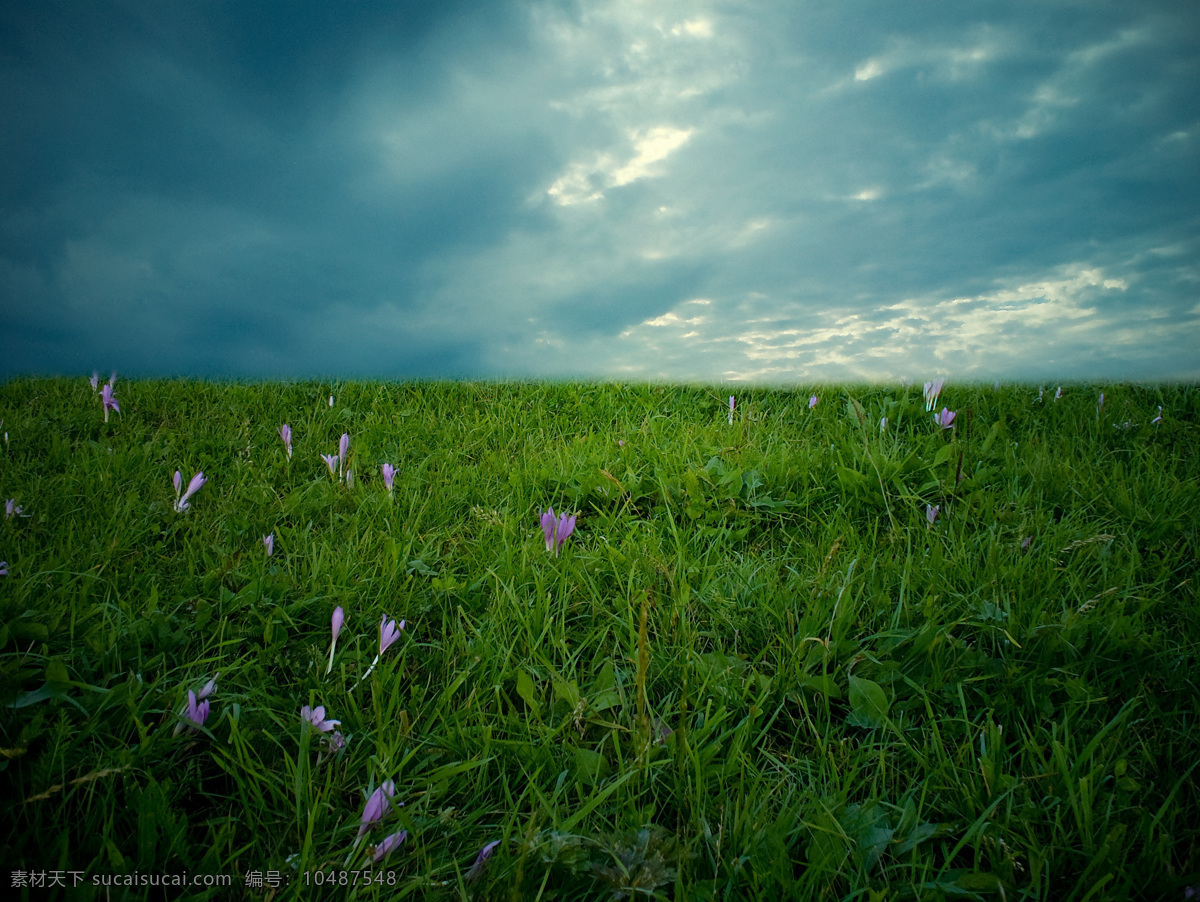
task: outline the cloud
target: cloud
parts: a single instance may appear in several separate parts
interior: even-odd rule
[[[610,154],[600,154],[590,164],[572,163],[566,175],[560,177],[547,189],[547,193],[557,204],[568,205],[602,199],[604,195],[597,185],[606,188],[619,187],[655,174],[654,164],[664,160],[688,141],[694,130],[674,128],[670,126],[655,126],[642,132],[634,131],[628,135],[634,153],[626,162],[618,164]]]
[[[152,6],[103,9],[57,2],[0,10],[1,151],[0,204],[0,372],[107,366],[175,374],[434,373],[789,381],[914,375],[933,366],[954,374],[1162,375],[1195,372],[1197,249],[1200,54],[1191,39],[1199,15],[1180,5],[988,9],[755,2],[458,2],[429,6],[363,2],[350,10],[296,10],[284,23],[214,4],[181,16]]]
[[[1084,264],[1069,264],[1049,272],[1004,284],[974,296],[912,297],[851,314],[762,296],[748,296],[733,304],[697,297],[624,330],[617,339],[588,355],[616,361],[626,376],[649,379],[682,372],[685,379],[803,385],[815,381],[914,377],[936,373],[961,379],[1014,378],[1088,378],[1088,348],[1109,347],[1119,350],[1126,360],[1124,370],[1107,374],[1112,378],[1161,378],[1169,374],[1158,361],[1159,348],[1175,329],[1183,328],[1191,340],[1200,340],[1200,318],[1194,308],[1181,321],[1167,310],[1135,310],[1108,302],[1130,290],[1128,281]],[[1030,344],[1041,344],[1046,333],[1055,335],[1055,348],[1033,367],[1027,353]]]

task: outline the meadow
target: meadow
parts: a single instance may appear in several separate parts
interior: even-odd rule
[[[11,379],[0,386],[0,497],[8,502],[0,533],[0,807],[5,887],[20,899],[957,899],[1050,900],[1183,899],[1200,885],[1200,616],[1195,575],[1200,554],[1200,390],[1190,385],[990,385],[947,384],[931,406],[918,386],[818,386],[800,391],[734,389],[698,386],[548,383],[234,383],[117,380],[107,391],[82,379]]]

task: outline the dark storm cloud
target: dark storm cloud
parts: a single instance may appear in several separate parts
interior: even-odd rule
[[[463,2],[440,4],[11,4],[0,10],[1,147],[7,170],[0,178],[0,372],[73,372],[115,366],[137,373],[255,376],[582,375],[795,381],[945,372],[980,378],[1041,375],[1050,360],[1063,377],[1199,376],[1191,350],[1200,335],[1199,221],[1200,15],[1192,4],[804,4]]]

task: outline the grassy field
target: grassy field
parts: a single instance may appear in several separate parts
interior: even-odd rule
[[[11,380],[0,386],[0,498],[11,499],[0,540],[0,822],[10,898],[515,899],[1182,899],[1200,879],[1200,496],[1200,393],[1195,386],[1067,385],[1062,387],[947,385],[935,407],[956,412],[952,428],[940,428],[917,387],[822,386],[800,392],[738,389],[731,414],[727,389],[608,384],[472,383],[221,384],[117,379],[107,420],[101,393],[82,379]],[[539,520],[546,508],[578,518],[560,549],[549,551]],[[380,654],[382,622],[395,620],[398,637]],[[193,473],[207,479],[178,509]],[[345,619],[332,650],[334,609]]]

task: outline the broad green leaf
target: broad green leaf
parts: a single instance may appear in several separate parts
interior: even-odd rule
[[[607,769],[606,762],[602,754],[593,750],[576,747],[574,750],[576,775],[581,783],[591,786],[603,778]]]
[[[611,661],[607,661],[591,687],[590,704],[594,711],[601,712],[620,705],[621,699],[617,685],[615,669]]]
[[[579,704],[580,698],[580,692],[577,684],[573,681],[566,681],[559,679],[553,681],[553,689],[556,699],[566,701],[572,709],[576,708]]]
[[[801,687],[824,695],[832,699],[840,699],[842,694],[833,677],[824,675],[810,677],[801,683]]]
[[[519,670],[517,678],[517,693],[526,703],[536,716],[540,717],[540,705],[537,700],[536,695],[536,688],[533,680],[529,673],[524,670]]]
[[[888,714],[889,704],[885,691],[879,684],[867,679],[853,676],[849,676],[849,698],[852,711],[847,721],[853,725],[874,728],[881,727]]]
[[[48,683],[68,683],[70,680],[70,676],[65,665],[61,659],[50,659],[47,664],[45,673],[45,677]]]
[[[49,683],[45,683],[42,687],[21,694],[12,702],[8,706],[12,708],[23,708],[46,700],[50,698],[60,698],[65,696],[65,689],[60,686],[53,686]]]

